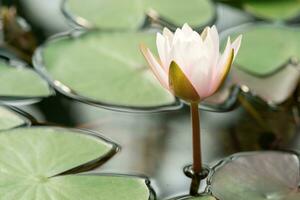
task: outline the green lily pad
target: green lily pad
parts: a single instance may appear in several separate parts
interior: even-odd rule
[[[233,78],[233,82],[245,88],[246,85],[250,91],[251,91],[253,95],[257,96],[264,100],[264,101],[273,105],[278,105],[283,103],[292,96],[297,88],[299,82],[300,76],[300,72],[295,65],[291,64],[287,64],[286,67],[276,71],[277,72],[266,77],[254,76],[239,68],[233,68],[231,73]]]
[[[171,199],[174,200],[216,200],[216,198],[212,196],[208,195],[205,195],[196,197],[188,196],[182,197]]]
[[[49,74],[49,78],[55,87],[65,94],[80,100],[94,103],[100,105],[114,106],[132,108],[147,108],[168,107],[177,103],[175,98],[161,86],[152,73],[147,65],[138,49],[139,43],[143,42],[154,45],[155,41],[154,34],[146,33],[109,33],[91,32],[74,39],[68,38],[53,41],[47,44],[42,51],[41,57],[37,53],[36,58],[42,57],[42,61],[36,60],[35,64],[36,68],[42,71],[42,73]],[[41,68],[42,62],[45,66],[47,73]]]
[[[214,196],[223,200],[239,200],[243,199],[260,200],[293,200],[300,199],[299,185],[300,181],[299,170],[299,158],[295,154],[283,152],[273,152],[244,153],[232,156],[224,161],[221,165],[216,167],[216,170],[213,174],[210,181],[211,183],[211,190]]]
[[[49,96],[51,93],[47,82],[42,79],[39,75],[32,70],[24,67],[15,67],[0,61],[0,99],[5,98],[9,98],[13,99],[15,98],[19,99],[26,98],[37,98]]]
[[[94,135],[73,130],[49,127],[38,127],[34,128],[19,128],[1,132],[0,137],[0,193],[1,199],[6,200],[12,199],[17,200],[30,200],[34,199],[53,200],[66,200],[73,199],[88,200],[101,199],[105,200],[120,199],[135,199],[148,200],[150,193],[145,180],[137,177],[126,177],[111,175],[99,175],[93,174],[87,175],[66,175],[94,168],[114,153],[116,150],[115,145]]]
[[[252,0],[246,0],[243,5],[246,11],[247,11],[260,18],[271,20],[287,20],[292,19],[298,16],[299,16],[300,8],[300,1],[298,0],[274,0],[270,1]]]
[[[24,119],[20,116],[18,115],[14,112],[4,107],[0,107],[0,130],[8,129],[19,126],[23,125],[25,123]]]
[[[157,13],[157,14],[164,22],[172,24],[176,27],[181,26],[186,23],[193,27],[197,27],[205,25],[213,20],[214,16],[214,7],[211,1],[207,0],[191,0],[187,1],[183,0],[146,0],[147,11],[152,10]]]
[[[271,74],[275,72],[285,65],[291,58],[295,58],[300,59],[300,29],[283,26],[267,25],[252,25],[245,28],[237,31],[237,34],[243,34],[243,41],[238,55],[235,62],[237,66],[246,71],[255,75],[260,76],[266,76]]]
[[[176,26],[180,26],[187,22],[192,26],[202,26],[213,20],[215,13],[214,7],[210,0],[190,0],[187,2],[183,0],[124,0],[121,1],[117,0],[90,0],[83,2],[79,0],[68,0],[67,3],[65,12],[74,20],[81,25],[86,26],[90,26],[90,25],[105,29],[136,29],[142,26],[146,19],[146,15],[150,12],[156,16],[153,18],[159,17],[166,22]]]

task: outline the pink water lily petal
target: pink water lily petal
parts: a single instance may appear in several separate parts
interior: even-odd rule
[[[184,37],[184,36],[181,29],[177,28],[174,34],[174,37],[171,45],[173,48],[175,44],[181,41],[183,41]]]
[[[165,37],[166,36],[164,36],[159,33],[157,33],[156,42],[157,49],[160,59],[161,63],[164,69],[165,67],[166,69],[167,64],[168,46],[167,41]]]
[[[169,44],[173,44],[172,43],[174,36],[174,34],[167,28],[165,27],[163,30],[163,34],[167,39],[168,37]]]
[[[208,34],[206,38],[207,41],[210,42],[210,46],[206,47],[211,49],[207,50],[210,54],[208,58],[209,58],[209,66],[207,66],[209,70],[208,77],[209,75],[209,80],[213,80],[214,79],[214,75],[216,74],[218,69],[217,65],[219,60],[220,53],[219,52],[219,37],[216,26],[214,25],[209,29],[207,30],[207,34]],[[211,52],[208,51],[210,50]]]
[[[184,35],[184,39],[189,39],[193,33],[194,32],[190,26],[186,23],[185,23],[182,28],[182,31]]]
[[[215,75],[214,73],[214,77],[218,78],[217,77],[217,74],[221,71],[222,71],[228,57],[230,53],[231,48],[232,49],[231,45],[231,41],[230,37],[228,37],[227,42],[225,49],[223,53],[220,57],[218,61],[217,66],[218,72],[217,70]]]
[[[163,35],[165,40],[164,43],[164,50],[166,53],[164,57],[164,61],[162,61],[162,64],[164,69],[167,74],[168,74],[170,64],[172,60],[171,55],[170,57],[170,52],[172,47],[174,36],[174,35],[169,29],[165,28],[163,30]]]
[[[168,80],[170,64],[173,60],[177,64],[177,68],[179,67],[181,71],[190,82],[201,98],[201,100],[215,93],[224,80],[230,68],[232,61],[237,54],[240,47],[242,37],[240,36],[232,43],[230,42],[230,38],[228,38],[227,44],[223,54],[219,53],[220,44],[218,31],[216,26],[208,27],[205,28],[201,35],[193,30],[188,24],[184,24],[182,28],[177,28],[174,34],[168,29],[164,28],[162,34],[158,32],[156,43],[161,63],[157,61],[149,50],[144,50],[145,56],[155,74],[165,88],[169,88]]]
[[[169,90],[168,77],[168,76],[165,72],[160,64],[153,55],[150,50],[143,45],[140,46],[141,51],[148,63],[157,79],[159,80],[162,86]]]
[[[213,62],[212,66],[216,66],[217,63],[219,58],[219,47],[220,49],[219,45],[220,47],[219,42],[219,37],[217,29],[215,25],[213,26],[212,27],[210,31],[211,37],[213,41],[214,51],[215,49],[214,57],[212,58]]]
[[[231,45],[231,48],[235,49],[234,50],[234,58],[235,58],[240,48],[242,37],[242,35],[239,35]]]
[[[202,57],[195,61],[196,62],[192,65],[194,66],[192,72],[189,77],[191,83],[194,87],[200,97],[203,98],[207,97],[207,96],[209,92],[209,85],[208,85],[210,77],[209,76],[210,71],[206,70],[208,65],[209,65],[209,62],[206,57]]]
[[[232,49],[231,44],[230,36],[227,41],[227,43],[225,49],[223,53],[219,58],[218,62],[216,66],[216,70],[214,72],[213,76],[211,80],[210,87],[210,93],[214,93],[218,88],[222,79],[221,81],[221,77],[225,69],[223,68],[226,67],[226,63],[230,55],[231,49]]]

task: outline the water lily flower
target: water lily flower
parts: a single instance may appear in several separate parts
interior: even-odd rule
[[[241,42],[242,36],[239,36],[232,44],[229,37],[223,54],[219,53],[219,48],[220,44],[218,32],[216,26],[206,27],[200,35],[191,28],[188,24],[184,24],[181,30],[178,28],[174,34],[166,28],[164,28],[163,33],[157,33],[156,43],[159,56],[159,59],[156,59],[150,50],[142,44],[141,46],[141,50],[156,77],[160,82],[162,86],[178,97],[189,102],[199,102],[215,93],[222,84],[226,77],[230,69],[232,63],[238,52]]]
[[[201,144],[199,114],[198,106],[199,102],[215,93],[222,84],[226,77],[230,69],[232,63],[238,52],[241,42],[242,36],[239,36],[232,44],[229,37],[223,54],[219,53],[220,44],[218,32],[215,26],[205,28],[201,35],[194,31],[185,23],[181,29],[178,28],[174,34],[165,27],[162,34],[157,33],[156,43],[159,56],[158,60],[147,47],[141,44],[141,50],[156,77],[164,87],[176,96],[190,103],[193,138],[193,164],[192,168],[194,176],[191,186],[191,195],[196,195],[198,191],[200,178],[203,174],[201,148]]]

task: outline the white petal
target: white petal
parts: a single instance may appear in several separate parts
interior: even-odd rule
[[[174,34],[174,37],[171,45],[172,47],[173,48],[175,44],[178,44],[176,43],[180,42],[184,40],[184,36],[181,29],[177,28]]]
[[[140,46],[141,51],[143,54],[153,72],[156,77],[160,82],[162,86],[169,90],[168,77],[167,73],[164,71],[162,67],[153,55],[150,50],[143,45]]]
[[[222,69],[224,66],[226,62],[232,48],[231,47],[231,42],[230,37],[228,37],[227,42],[225,49],[223,53],[220,57],[217,64],[217,70],[214,75],[215,78],[219,72],[224,70]]]
[[[224,67],[226,67],[226,63],[231,52],[231,46],[230,37],[228,37],[227,43],[223,54],[220,56],[218,62],[216,66],[212,77],[211,82],[210,92],[213,93],[217,89],[219,81],[220,81],[222,74],[224,71]]]
[[[187,50],[186,43],[180,42],[182,41],[177,40],[177,42],[173,44],[172,49],[171,47],[169,58],[170,60],[167,62],[175,61],[180,67],[184,72],[186,67],[185,59],[186,61],[185,52],[186,48]]]
[[[173,45],[173,46],[170,52],[170,61],[174,60],[182,69],[188,76],[190,75],[192,70],[196,67],[201,67],[195,62],[199,61],[200,58],[204,57],[204,53],[202,48],[201,47],[201,40],[198,34],[197,37],[189,40],[181,41],[177,41],[177,43]],[[205,68],[202,70],[206,70],[209,68]]]
[[[174,36],[174,35],[169,29],[165,27],[163,30],[163,36],[167,38],[170,44],[172,43]]]
[[[188,37],[186,38],[190,37],[190,36],[193,32],[192,28],[186,23],[185,23],[182,28],[182,31],[185,37]]]
[[[220,53],[219,52],[219,42],[220,44],[218,32],[216,27],[215,25],[211,28],[210,32],[209,32],[213,41],[216,52]]]
[[[237,54],[239,50],[241,44],[242,36],[243,35],[239,35],[235,41],[231,44],[231,48],[235,49],[234,50],[234,59]]]
[[[207,97],[208,93],[210,88],[209,87],[210,82],[209,71],[207,70],[209,67],[209,62],[206,57],[202,57],[194,63],[189,79],[194,87],[198,94],[202,99]]]
[[[212,58],[210,57],[214,56],[216,50],[215,49],[214,43],[211,33],[211,29],[208,29],[207,32],[207,36],[205,38],[204,42],[204,46],[207,57],[208,58]]]
[[[215,72],[216,66],[217,66],[220,54],[219,51],[219,46],[220,40],[219,42],[219,37],[216,26],[214,25],[209,31],[208,33],[210,38],[211,38],[212,42],[213,50],[212,49],[211,60],[211,74],[212,76]]]
[[[167,43],[166,45],[167,41],[165,40],[167,40],[164,36],[159,33],[157,33],[156,42],[157,49],[161,63],[164,68],[166,68],[167,64],[167,55],[168,57]]]

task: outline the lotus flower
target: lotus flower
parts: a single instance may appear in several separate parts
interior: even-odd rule
[[[141,45],[141,50],[156,77],[160,82],[162,86],[178,97],[189,102],[199,102],[215,93],[224,81],[230,69],[232,63],[240,47],[242,36],[239,36],[232,44],[229,37],[223,54],[219,53],[219,48],[220,44],[218,32],[215,26],[205,28],[201,35],[191,29],[188,24],[184,24],[181,30],[178,28],[174,34],[165,27],[162,34],[157,32],[156,44],[159,55],[159,59],[156,59],[149,49],[143,45]]]

